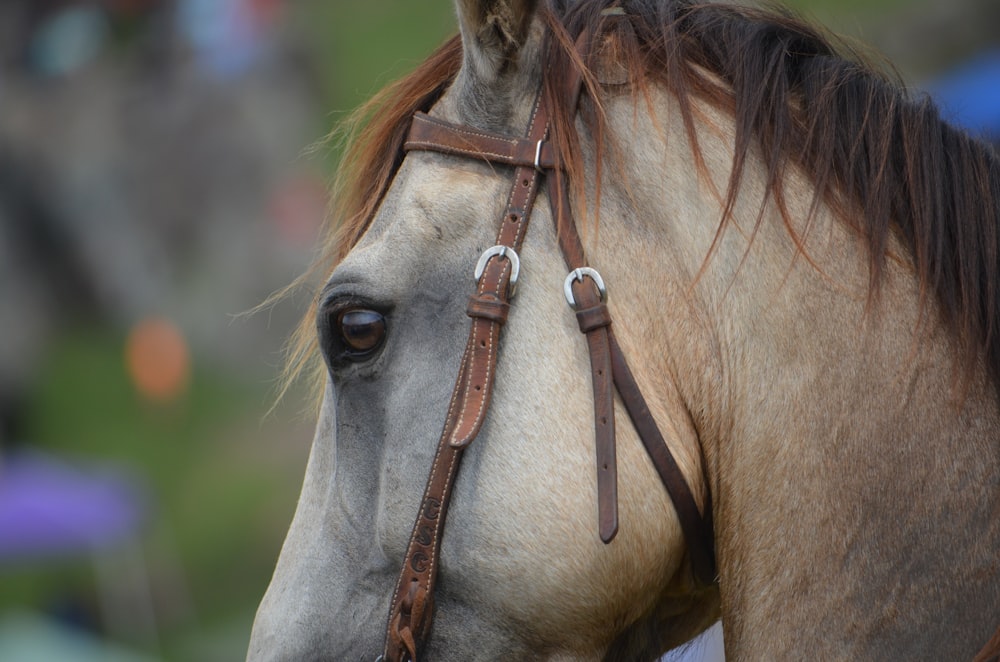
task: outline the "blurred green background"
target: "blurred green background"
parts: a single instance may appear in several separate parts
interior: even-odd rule
[[[7,244],[6,303],[15,311],[0,319],[11,332],[4,340],[12,364],[4,391],[3,457],[36,451],[85,475],[110,464],[142,487],[142,523],[101,546],[0,557],[0,660],[93,659],[242,660],[257,602],[265,589],[293,511],[311,439],[311,394],[293,391],[272,413],[284,339],[308,303],[308,292],[250,316],[240,316],[300,274],[310,261],[323,206],[323,182],[329,179],[337,157],[325,148],[305,154],[337,120],[387,82],[411,68],[454,30],[451,3],[396,0],[110,1],[102,2],[27,2],[0,12],[0,67],[0,199],[16,200],[0,210],[0,226],[39,222],[46,230],[28,241],[35,257],[28,259],[16,232],[0,236],[0,264]],[[792,0],[786,4],[886,53],[913,84],[929,80],[997,39],[998,29],[993,0]],[[126,348],[143,320],[165,320],[181,339],[187,371],[167,395],[145,393],[129,369]],[[240,4],[254,20],[232,33],[211,26],[231,23]],[[66,637],[72,658],[62,649],[30,648],[32,639]],[[80,8],[75,31],[52,18]]]

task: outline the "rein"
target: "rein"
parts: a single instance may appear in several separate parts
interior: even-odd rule
[[[433,595],[438,572],[443,527],[463,452],[478,435],[488,410],[497,368],[497,353],[502,326],[507,320],[520,269],[519,255],[543,176],[550,176],[548,191],[560,249],[569,270],[563,290],[588,344],[593,382],[598,494],[598,529],[603,543],[611,543],[618,529],[614,399],[615,387],[675,508],[689,549],[693,575],[699,584],[707,587],[716,581],[710,499],[702,517],[692,493],[651,414],[613,332],[605,284],[599,273],[589,266],[572,214],[566,174],[559,168],[555,147],[547,140],[553,100],[544,91],[538,93],[525,138],[512,138],[452,124],[419,112],[414,116],[403,151],[423,150],[476,159],[514,167],[513,183],[494,246],[484,251],[475,268],[477,287],[467,306],[471,327],[443,428],[390,607],[382,662],[415,662],[429,635],[433,618]],[[545,74],[565,79],[570,108],[576,109],[583,85],[580,71],[549,71]]]

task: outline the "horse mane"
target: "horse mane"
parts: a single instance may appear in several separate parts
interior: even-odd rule
[[[893,233],[909,248],[919,280],[922,310],[932,296],[964,352],[960,365],[968,376],[983,357],[994,385],[1000,385],[1000,163],[994,149],[944,122],[927,95],[911,96],[898,79],[881,72],[844,43],[786,13],[687,0],[548,0],[542,14],[553,35],[550,57],[583,67],[588,111],[579,113],[600,146],[604,127],[595,53],[612,56],[626,72],[632,92],[640,97],[652,86],[663,86],[676,96],[697,163],[703,171],[695,125],[695,102],[707,102],[730,113],[735,123],[734,160],[718,231],[721,235],[738,194],[744,169],[752,148],[760,154],[767,173],[767,191],[757,221],[761,222],[768,198],[774,201],[797,242],[784,201],[784,175],[792,167],[806,174],[815,188],[812,213],[824,202],[867,241],[870,252],[870,297],[876,297]],[[413,112],[432,106],[454,78],[462,62],[461,40],[454,36],[410,75],[383,91],[353,117],[364,124],[353,141],[338,175],[333,221],[335,226],[316,269],[324,277],[360,237],[381,201],[402,158],[401,146]],[[550,83],[546,92],[555,102],[551,131],[565,169],[576,191],[582,184],[582,155],[574,124],[578,113]],[[292,374],[310,357],[313,348],[315,304],[301,325],[292,347]],[[590,34],[595,47],[581,57],[573,46],[580,34]]]
[[[403,159],[403,146],[413,114],[419,111],[429,111],[458,73],[462,60],[461,38],[456,35],[449,39],[411,73],[389,85],[356,110],[328,136],[328,140],[342,139],[346,146],[331,188],[331,208],[327,221],[328,229],[318,257],[304,274],[268,301],[282,297],[298,287],[313,283],[318,278],[327,278],[334,267],[358,241],[374,216]],[[304,317],[294,331],[287,346],[284,375],[279,391],[279,400],[313,361],[317,348],[315,325],[319,302],[314,298]],[[314,381],[321,385],[324,374],[319,364],[313,374]]]

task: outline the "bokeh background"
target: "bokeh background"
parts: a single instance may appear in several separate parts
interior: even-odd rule
[[[4,0],[0,5],[0,660],[12,662],[107,660],[242,660],[256,604],[265,589],[296,501],[312,434],[311,394],[295,390],[273,409],[284,340],[310,301],[308,290],[250,315],[245,314],[301,274],[313,257],[338,151],[321,140],[334,124],[379,87],[412,67],[455,29],[450,2],[399,0]],[[885,53],[909,83],[940,95],[954,120],[1000,139],[1000,4],[994,0],[792,0],[790,6]]]

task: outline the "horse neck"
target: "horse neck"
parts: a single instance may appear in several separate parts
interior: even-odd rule
[[[956,380],[955,344],[932,303],[921,309],[918,286],[902,245],[893,245],[878,293],[870,295],[867,247],[824,206],[806,224],[813,195],[808,181],[792,171],[786,181],[786,200],[796,241],[772,203],[757,222],[764,189],[763,167],[751,158],[731,221],[716,242],[722,195],[731,169],[731,121],[723,114],[701,107],[697,134],[708,177],[699,176],[673,100],[664,93],[647,105],[622,98],[607,101],[614,131],[627,158],[608,160],[600,222],[602,236],[625,232],[659,247],[654,256],[598,241],[594,259],[627,260],[628,290],[644,292],[645,301],[616,314],[623,343],[640,349],[656,341],[664,350],[659,366],[689,411],[705,461],[714,507],[728,654],[763,659],[809,650],[824,659],[870,657],[886,651],[913,651],[913,658],[971,658],[996,626],[1000,592],[995,551],[1000,541],[1000,463],[996,442],[1000,425],[996,389],[982,370],[963,383]],[[679,455],[697,458],[689,443]]]

